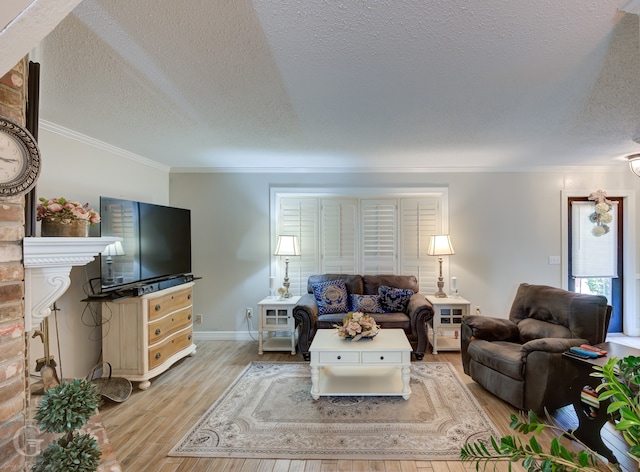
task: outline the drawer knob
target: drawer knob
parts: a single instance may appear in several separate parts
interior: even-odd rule
[[[192,296],[192,294],[190,293],[187,295],[187,299],[190,300],[191,300]]]
[[[341,358],[340,354],[339,356],[338,354],[337,359],[340,360]]]
[[[380,360],[384,360],[384,356],[380,356]]]
[[[191,320],[192,318],[192,314],[190,314],[192,313],[188,314],[188,320]]]
[[[159,328],[158,327],[155,331],[155,335],[160,335],[161,333],[161,329]]]
[[[155,311],[159,311],[161,309],[161,305],[160,304],[156,304],[155,307]]]
[[[160,359],[161,355],[160,351],[159,353],[158,351],[155,355],[155,359]]]
[[[192,337],[192,336],[190,333],[188,336],[188,340],[191,341]]]

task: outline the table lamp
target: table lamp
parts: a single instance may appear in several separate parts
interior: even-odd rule
[[[279,235],[274,255],[279,256],[285,256],[285,275],[283,285],[285,291],[282,295],[282,298],[289,298],[292,296],[289,292],[290,283],[289,281],[288,274],[289,256],[300,256],[301,254],[297,236],[291,235]]]
[[[442,263],[443,259],[442,256],[455,254],[454,250],[451,243],[449,235],[446,234],[442,235],[431,235],[427,251],[427,255],[438,256],[439,264],[439,276],[437,284],[438,290],[434,295],[439,298],[445,298],[448,296],[443,292],[444,283],[442,271]]]

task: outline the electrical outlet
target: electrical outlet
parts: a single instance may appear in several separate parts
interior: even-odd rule
[[[252,318],[253,316],[253,309],[251,307],[247,307],[246,310],[246,317],[248,318]]]
[[[475,313],[476,315],[480,315],[481,313],[481,307],[479,306],[475,306]]]
[[[195,323],[197,324],[201,324],[203,321],[203,315],[201,314],[197,314],[195,319]]]
[[[561,260],[560,256],[549,256],[548,259],[548,264],[551,265],[559,265],[561,264]]]

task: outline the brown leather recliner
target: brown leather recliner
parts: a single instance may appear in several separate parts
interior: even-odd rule
[[[412,347],[415,358],[420,361],[424,356],[429,344],[427,322],[433,318],[434,313],[433,308],[419,291],[418,282],[416,276],[394,275],[365,275],[339,274],[323,274],[310,276],[308,280],[307,289],[308,293],[304,294],[292,311],[298,328],[298,348],[306,361],[310,358],[309,348],[317,329],[331,329],[336,324],[341,324],[346,313],[319,315],[318,308],[312,286],[313,284],[332,280],[344,280],[348,293],[354,294],[377,295],[379,286],[384,285],[396,288],[413,290],[414,294],[410,300],[405,312],[389,313],[369,313],[382,329],[403,328]]]
[[[476,315],[463,317],[461,332],[461,350],[464,372],[490,392],[519,409],[526,411],[532,410],[538,414],[544,413],[544,409],[551,411],[571,403],[569,384],[574,375],[573,367],[561,354],[571,347],[583,344],[597,344],[605,341],[611,310],[606,298],[602,296],[579,294],[548,286],[523,284],[519,286],[508,319]]]

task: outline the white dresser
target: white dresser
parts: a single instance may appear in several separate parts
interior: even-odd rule
[[[193,341],[193,312],[192,299],[194,282],[190,282],[145,295],[102,303],[102,316],[107,320],[103,325],[103,360],[111,364],[113,376],[122,377],[139,382],[139,389],[146,390],[150,385],[150,380],[164,372],[180,359],[195,353],[196,347]]]

